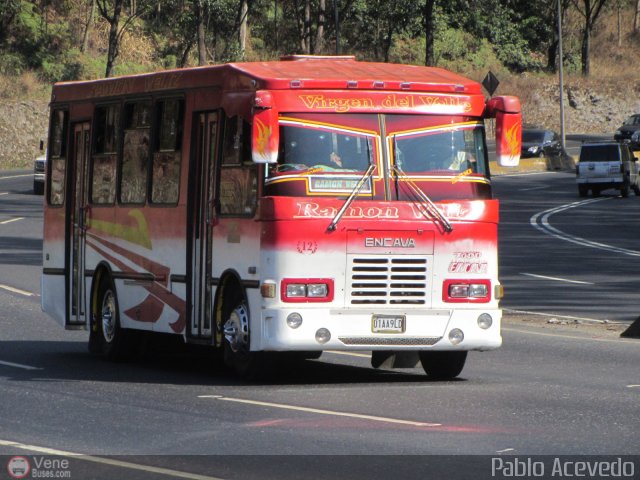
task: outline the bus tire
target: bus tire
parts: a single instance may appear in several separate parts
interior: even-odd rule
[[[231,368],[240,376],[246,379],[251,380],[262,377],[268,371],[268,356],[263,352],[250,352],[249,314],[248,307],[243,299],[238,299],[228,304],[229,308],[233,304],[232,308],[225,309],[223,320],[223,345],[224,362],[227,367]]]
[[[420,351],[419,355],[422,366],[428,377],[432,379],[445,380],[452,379],[458,376],[463,371],[467,356],[467,351]]]
[[[121,328],[120,323],[116,288],[110,276],[105,274],[101,279],[97,291],[97,297],[93,314],[89,343],[89,350],[93,353],[97,353],[112,361],[118,362],[131,360],[135,356],[139,344],[137,332]]]

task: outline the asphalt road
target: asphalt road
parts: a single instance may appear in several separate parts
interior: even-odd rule
[[[616,190],[605,191],[599,198],[579,198],[574,174],[553,172],[494,177],[494,193],[501,201],[500,248],[500,278],[505,288],[506,296],[501,305],[505,308],[604,321],[614,321],[630,324],[640,316],[640,242],[640,225],[637,221],[640,199],[632,194],[627,198],[621,198]]]
[[[584,330],[505,320],[503,348],[492,352],[471,353],[463,374],[457,381],[428,381],[419,369],[389,372],[370,369],[368,356],[328,353],[264,384],[248,384],[216,367],[208,355],[193,351],[171,351],[168,345],[156,344],[141,358],[130,364],[112,364],[87,354],[87,332],[64,332],[40,311],[38,254],[41,243],[41,198],[30,195],[30,177],[0,177],[0,462],[21,455],[34,466],[44,458],[70,461],[56,469],[77,478],[223,478],[227,479],[300,478],[507,478],[492,474],[494,462],[534,456],[603,455],[606,461],[638,453],[640,382],[640,341],[619,338],[605,330]],[[582,301],[592,301],[596,285],[579,299],[574,286],[548,282],[521,273],[567,276],[576,281],[592,281],[609,271],[606,298],[615,298],[606,310],[617,311],[618,296],[632,298],[631,286],[625,286],[625,276],[634,274],[635,258],[592,251],[541,232],[526,221],[539,212],[578,200],[566,173],[495,178],[497,196],[502,200],[501,276],[508,292],[504,307],[546,310],[551,293],[556,292],[551,306],[563,305],[563,312],[579,313]],[[603,219],[582,215],[592,225],[583,227],[573,217],[578,208],[552,215],[551,225],[588,238],[615,240],[617,247],[633,249],[633,232],[614,223],[619,210],[631,215],[640,198],[618,199],[611,196],[584,208],[600,208]],[[636,473],[640,471],[640,461],[630,458]],[[619,315],[631,317],[633,308]]]

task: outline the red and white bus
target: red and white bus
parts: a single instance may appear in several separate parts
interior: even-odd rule
[[[68,329],[88,328],[90,350],[116,360],[131,357],[146,331],[179,335],[186,343],[205,344],[224,352],[225,362],[242,374],[251,374],[276,355],[285,358],[316,357],[323,351],[372,351],[372,366],[422,366],[428,375],[447,379],[461,373],[469,350],[489,350],[501,346],[501,317],[497,251],[498,201],[493,199],[485,135],[485,119],[495,118],[497,160],[500,165],[518,165],[520,149],[521,116],[519,99],[507,96],[485,99],[478,83],[439,68],[360,62],[351,57],[291,57],[278,61],[226,64],[90,81],[57,83],[52,91],[44,217],[42,308]]]

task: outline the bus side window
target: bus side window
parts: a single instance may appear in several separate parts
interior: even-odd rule
[[[67,146],[67,134],[68,112],[64,110],[54,110],[52,117],[51,129],[50,166],[50,172],[47,176],[49,183],[49,204],[55,206],[64,205],[65,193],[66,166]]]
[[[220,211],[221,215],[244,216],[249,216],[255,213],[257,198],[257,165],[252,161],[251,150],[251,130],[250,125],[239,117],[233,117],[225,122],[223,141],[223,157],[220,172]]]
[[[125,104],[123,123],[124,121],[123,150],[120,169],[120,203],[144,203],[146,198],[147,173],[150,148],[151,102],[147,101]]]
[[[155,142],[153,158],[151,185],[151,202],[157,204],[177,204],[179,196],[179,188],[182,152],[181,154],[183,126],[183,99],[167,99],[157,102],[156,107],[157,116]]]
[[[96,107],[95,116],[95,145],[92,158],[91,181],[91,202],[95,204],[111,204],[115,203],[116,165],[120,117],[120,104],[113,104],[105,106]]]

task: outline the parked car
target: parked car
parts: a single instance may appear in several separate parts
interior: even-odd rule
[[[522,143],[521,158],[536,157],[552,157],[559,156],[562,152],[562,146],[558,134],[552,130],[537,128],[524,128],[522,132]]]
[[[614,140],[621,142],[629,142],[631,151],[640,150],[640,114],[633,114],[626,119],[623,124],[614,134]]]
[[[34,161],[34,169],[33,188],[34,194],[39,195],[43,195],[44,191],[45,178],[46,162],[46,150],[42,155],[38,156]]]
[[[627,197],[632,189],[636,195],[640,195],[640,183],[637,159],[633,154],[626,143],[608,142],[582,144],[578,163],[576,167],[576,179],[580,196],[587,196],[590,189],[595,197],[602,191],[608,189],[618,189],[623,197]]]

